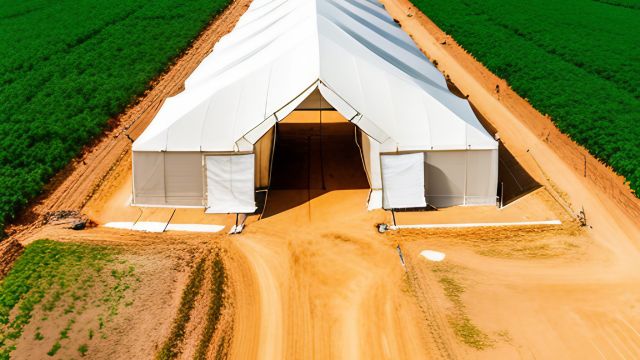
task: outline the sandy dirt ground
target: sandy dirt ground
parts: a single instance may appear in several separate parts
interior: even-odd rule
[[[493,91],[497,80],[404,0],[384,0],[388,10],[462,92],[468,95],[475,107],[498,132],[509,151],[543,187],[500,210],[493,208],[462,208],[416,214],[399,214],[400,221],[441,223],[562,219],[562,226],[466,229],[408,230],[378,234],[374,224],[391,221],[391,214],[381,211],[366,212],[367,189],[363,187],[361,165],[350,156],[335,156],[335,149],[349,149],[340,136],[320,138],[314,127],[305,126],[307,156],[299,156],[306,176],[284,186],[269,193],[264,217],[252,216],[242,235],[177,233],[147,234],[99,227],[80,232],[42,224],[42,215],[55,210],[78,210],[100,223],[143,217],[149,221],[163,221],[173,209],[149,209],[141,215],[138,209],[127,208],[130,179],[130,144],[124,135],[138,136],[166,97],[180,90],[184,79],[222,34],[230,29],[250,1],[236,1],[196,42],[196,46],[167,73],[141,102],[123,115],[119,127],[92,148],[52,185],[52,191],[10,231],[23,243],[42,237],[67,241],[103,241],[145,249],[177,243],[214,244],[224,249],[231,293],[227,322],[233,330],[228,354],[235,359],[329,358],[396,359],[452,358],[580,358],[630,359],[640,357],[640,220],[635,209],[638,203],[610,170],[590,161],[588,178],[570,159],[584,150],[553,132],[530,126],[536,111],[508,90],[502,90],[499,98]],[[110,358],[150,358],[167,333],[185,281],[183,277],[169,286],[151,286],[144,291],[162,293],[154,317],[142,311],[123,324],[120,338],[137,352],[104,352]],[[468,345],[452,320],[462,316],[487,338],[483,351]],[[181,223],[232,223],[232,216],[208,218],[199,210],[177,212]],[[204,307],[197,305],[196,316],[189,325],[184,354],[192,354]],[[443,251],[447,257],[440,265],[429,262],[418,254],[425,249]],[[572,218],[583,206],[590,226],[582,229]],[[459,301],[446,291],[444,277],[458,285]],[[164,280],[168,285],[190,264],[182,264]],[[407,269],[399,262],[398,246],[402,249]],[[324,153],[318,156],[320,142]]]
[[[457,342],[446,322],[434,322],[425,317],[397,254],[398,239],[377,234],[374,224],[391,221],[390,214],[382,211],[366,212],[366,202],[369,190],[351,125],[333,112],[324,112],[322,129],[318,112],[294,112],[279,125],[271,190],[262,217],[252,216],[243,235],[221,238],[228,255],[227,261],[234,297],[234,333],[230,354],[235,358],[441,358],[453,357]],[[545,191],[541,189],[502,209],[494,207],[459,207],[434,212],[396,213],[398,224],[477,222],[505,222],[560,219],[570,225],[574,219]],[[167,221],[173,209],[140,209],[130,207],[130,164],[123,160],[83,209],[95,222],[148,220]],[[202,209],[178,209],[172,223],[178,220],[187,223],[232,223],[232,216],[205,215]],[[563,228],[550,227],[546,233],[563,236]],[[441,308],[436,313],[444,319],[446,315]],[[553,247],[553,254],[566,249]],[[493,253],[504,253],[499,245]]]

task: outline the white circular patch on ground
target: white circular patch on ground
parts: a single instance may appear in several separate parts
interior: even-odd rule
[[[436,262],[440,262],[440,261],[444,260],[446,255],[444,253],[432,250],[424,250],[419,254],[428,260]]]

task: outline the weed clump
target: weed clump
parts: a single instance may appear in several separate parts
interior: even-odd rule
[[[432,270],[438,277],[438,281],[441,285],[445,295],[451,302],[454,306],[453,312],[449,316],[449,322],[455,334],[462,342],[471,347],[478,350],[483,350],[492,346],[494,342],[491,338],[474,324],[466,312],[465,306],[462,299],[462,295],[465,291],[463,284],[454,276],[455,272],[454,268],[450,265],[445,263],[433,266]]]

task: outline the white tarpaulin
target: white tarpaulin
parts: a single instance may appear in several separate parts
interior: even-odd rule
[[[239,197],[233,192],[218,194],[227,178],[214,186],[203,184],[202,180],[216,174],[203,174],[204,164],[209,172],[225,164],[223,160],[202,161],[215,153],[223,154],[256,152],[259,139],[298,106],[309,107],[304,101],[310,96],[323,107],[334,108],[363,132],[363,155],[370,184],[373,191],[369,207],[381,207],[381,188],[380,153],[405,152],[426,152],[427,179],[416,171],[411,186],[416,195],[420,183],[426,183],[428,203],[438,207],[458,205],[488,205],[494,203],[497,187],[497,142],[482,126],[467,100],[453,94],[449,91],[444,77],[423,54],[412,40],[376,0],[254,0],[233,30],[218,41],[211,52],[186,80],[184,91],[166,100],[153,120],[133,145],[134,188],[133,203],[145,205],[209,206],[209,211],[232,212],[254,208],[253,194],[249,200],[248,180]],[[424,198],[405,195],[393,207],[423,206]]]
[[[496,149],[497,143],[480,124],[467,100],[459,98],[448,90],[444,77],[421,52],[411,38],[393,20],[380,3],[372,0],[254,0],[231,32],[222,38],[186,81],[184,91],[166,101],[153,121],[133,145],[133,151],[197,151],[216,152],[237,151],[239,140],[251,133],[246,139],[253,143],[270,128],[260,124],[271,124],[274,116],[280,121],[310,94],[318,88],[327,102],[378,142],[390,141],[399,150],[457,150]]]
[[[207,187],[207,213],[253,213],[256,209],[254,197],[255,192],[254,187],[254,154],[246,154],[244,155],[219,155],[206,157]]]
[[[381,155],[383,192],[383,207],[386,209],[426,207],[424,180],[424,153],[412,153],[410,154],[386,155]]]

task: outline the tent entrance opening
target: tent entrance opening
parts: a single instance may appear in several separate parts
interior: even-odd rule
[[[356,141],[356,127],[345,119],[336,111],[321,111],[299,110],[292,113],[277,125],[277,130],[272,171],[271,190],[314,190],[313,197],[328,191],[346,189],[365,189],[369,188],[366,174],[362,164],[361,154]]]

